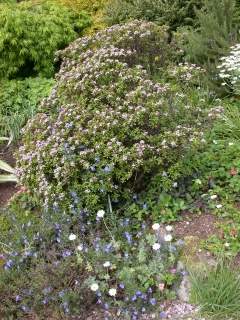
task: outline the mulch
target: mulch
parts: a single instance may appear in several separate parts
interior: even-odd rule
[[[196,236],[203,240],[207,239],[210,236],[214,234],[219,234],[219,228],[217,227],[217,223],[220,223],[219,218],[211,214],[207,213],[203,213],[200,215],[187,212],[184,212],[181,217],[181,221],[174,223],[174,233],[177,238],[183,238],[187,236]]]

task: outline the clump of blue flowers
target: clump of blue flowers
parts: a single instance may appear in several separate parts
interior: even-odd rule
[[[113,314],[121,319],[125,318],[137,319],[151,308],[158,309],[161,301],[166,298],[174,298],[172,287],[179,277],[175,268],[180,247],[172,235],[172,227],[166,227],[166,237],[161,239],[158,233],[160,225],[156,223],[152,225],[140,224],[135,219],[116,216],[114,212],[104,208],[95,212],[97,223],[90,218],[85,211],[69,214],[42,211],[38,214],[36,208],[32,211],[18,199],[18,212],[11,210],[17,207],[13,205],[3,214],[4,220],[9,226],[0,236],[1,260],[0,275],[2,279],[0,293],[2,307],[4,311],[4,316],[8,315],[10,303],[12,309],[19,318],[26,314],[33,314],[49,317],[49,312],[64,313],[66,317],[72,315],[83,315],[87,309],[93,306],[100,309],[106,317]]]

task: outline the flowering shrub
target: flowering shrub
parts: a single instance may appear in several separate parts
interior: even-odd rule
[[[176,242],[172,235],[172,227],[168,226],[160,232],[163,227],[156,223],[150,228],[144,224],[138,225],[134,219],[123,218],[117,220],[115,215],[106,213],[103,209],[95,213],[95,223],[91,222],[91,217],[85,210],[70,216],[60,213],[42,212],[32,211],[32,204],[24,192],[12,203],[11,208],[1,214],[0,253],[0,294],[1,302],[0,313],[3,318],[13,314],[20,319],[26,314],[52,318],[53,313],[57,317],[64,312],[66,318],[71,315],[83,316],[92,303],[106,311],[106,316],[112,312],[119,315],[119,319],[138,319],[138,315],[145,312],[164,298],[174,297],[172,285],[180,275],[175,269],[177,256],[182,242]]]
[[[57,83],[49,97],[43,101],[41,111],[24,129],[23,145],[20,149],[18,164],[18,174],[20,181],[40,197],[46,209],[50,208],[56,211],[63,207],[71,213],[84,208],[88,210],[106,207],[107,200],[117,203],[127,197],[132,191],[144,189],[148,179],[157,171],[165,170],[179,159],[190,146],[189,142],[196,143],[203,133],[204,128],[208,123],[205,109],[195,96],[192,102],[187,95],[179,93],[174,85],[156,83],[149,77],[164,63],[161,55],[164,55],[164,30],[150,23],[136,21],[126,25],[112,27],[93,36],[77,40],[68,48],[59,54],[63,60],[61,69],[57,77]]]
[[[228,90],[232,91],[236,94],[240,94],[240,44],[236,44],[236,45],[230,48],[232,49],[229,54],[230,55],[221,58],[222,62],[221,63],[218,67],[219,71],[219,76],[222,80],[222,85],[227,87]]]
[[[191,86],[203,86],[203,77],[205,73],[205,70],[195,64],[185,63],[178,63],[180,64],[174,66],[170,65],[167,69],[167,73],[171,80],[171,81],[176,82],[179,84],[183,84]]]

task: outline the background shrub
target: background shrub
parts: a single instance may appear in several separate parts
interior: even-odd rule
[[[76,13],[58,4],[46,1],[39,3],[30,2],[22,2],[13,6],[3,6],[0,15],[0,77],[32,76],[32,75],[41,74],[48,77],[52,75],[54,71],[54,66],[53,61],[55,51],[64,47],[78,36],[84,29],[90,25],[90,21],[88,16],[82,12]]]
[[[70,10],[76,11],[78,12],[83,10],[89,14],[92,18],[92,23],[91,27],[87,29],[86,33],[92,33],[98,30],[102,29],[106,27],[106,25],[103,18],[103,14],[104,8],[108,0],[73,0],[75,1],[69,0],[60,0],[60,3],[72,9]]]
[[[195,14],[195,8],[200,8],[202,5],[202,1],[197,0],[175,0],[171,1],[163,0],[118,0],[110,0],[106,7],[105,14],[105,18],[108,24],[111,25],[124,22],[135,19],[150,21],[154,22],[160,25],[168,25],[171,30],[176,30],[179,26],[186,25],[190,25],[194,24]]]
[[[18,163],[18,173],[22,183],[45,199],[45,208],[59,209],[62,205],[70,211],[79,208],[96,208],[105,206],[110,194],[113,201],[122,200],[132,192],[144,189],[150,177],[157,171],[161,172],[181,157],[189,146],[189,141],[195,143],[202,134],[202,130],[208,123],[204,109],[199,106],[199,98],[193,96],[192,100],[175,87],[155,82],[150,78],[167,62],[165,56],[169,46],[165,36],[165,29],[154,24],[136,21],[122,26],[116,25],[91,37],[87,37],[77,40],[60,54],[63,60],[61,69],[57,77],[57,84],[48,99],[43,102],[41,112],[26,126]],[[80,196],[78,203],[73,204],[72,192]]]
[[[26,124],[27,120],[33,116],[37,111],[37,107],[40,102],[44,97],[48,96],[52,87],[55,81],[51,79],[40,78],[27,78],[24,80],[4,80],[0,81],[0,136],[11,136],[15,140],[19,138],[21,128]]]
[[[187,59],[192,62],[204,67],[212,74],[216,76],[216,66],[219,62],[219,58],[228,52],[230,46],[236,42],[239,36],[239,23],[240,11],[237,9],[235,0],[205,0],[203,8],[196,13],[197,17],[196,23],[198,27],[193,29],[190,28],[185,39],[186,40],[185,47]]]

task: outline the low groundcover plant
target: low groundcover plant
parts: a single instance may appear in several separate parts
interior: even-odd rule
[[[117,218],[111,213],[100,210],[95,213],[95,222],[92,221],[87,211],[82,211],[72,215],[58,214],[51,212],[32,212],[31,207],[26,202],[26,196],[23,192],[14,201],[9,209],[2,213],[1,224],[6,226],[1,233],[0,239],[2,268],[0,268],[1,295],[1,306],[0,310],[5,318],[10,313],[19,317],[24,314],[33,314],[50,316],[49,312],[64,313],[66,317],[73,315],[84,315],[88,307],[94,303],[104,310],[106,316],[113,312],[117,312],[120,318],[130,317],[136,319],[152,307],[156,308],[157,302],[165,298],[175,297],[171,287],[180,275],[176,270],[176,263],[181,243],[174,240],[171,234],[171,226],[166,227],[166,235],[163,240],[158,235],[159,224],[154,224],[151,228],[145,224],[133,229],[133,225],[137,225],[135,219]]]

